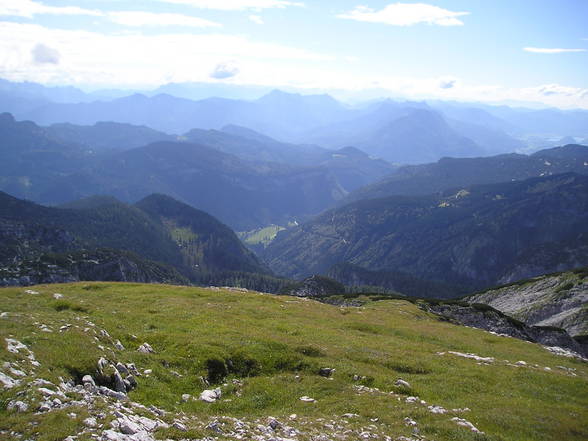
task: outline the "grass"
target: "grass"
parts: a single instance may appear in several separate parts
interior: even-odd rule
[[[83,283],[31,287],[40,294],[26,294],[24,288],[0,289],[0,312],[8,312],[8,317],[0,318],[0,364],[17,359],[5,349],[4,338],[15,338],[29,346],[41,364],[36,375],[56,382],[58,377],[71,378],[94,372],[99,356],[135,363],[140,370],[152,369],[152,375],[139,377],[139,387],[129,394],[134,401],[201,418],[224,416],[254,419],[271,415],[282,419],[295,412],[311,426],[320,418],[336,418],[345,413],[359,413],[359,422],[376,425],[380,431],[393,437],[412,434],[402,421],[406,416],[417,420],[422,434],[434,440],[588,440],[588,365],[580,361],[556,356],[537,345],[451,324],[425,312],[412,303],[398,299],[370,302],[359,308],[343,308],[298,298],[173,286],[107,283]],[[0,390],[0,430],[16,430],[28,436],[43,427],[42,440],[63,439],[81,424],[76,418],[60,424],[59,414],[16,414],[6,410],[6,404],[20,389]],[[402,397],[408,394],[417,395],[426,402],[450,409],[469,407],[471,411],[461,416],[486,433],[477,435],[449,421],[452,415],[433,415],[421,406],[405,404]],[[181,402],[181,395],[187,393],[197,396],[203,388],[200,376],[221,385],[225,399],[211,405],[198,401]],[[478,365],[474,360],[436,353],[451,351],[473,353],[498,360],[491,365]],[[357,393],[353,386],[362,383],[379,389],[385,393]],[[321,367],[336,368],[332,381],[317,374]],[[146,341],[156,350],[154,354],[137,353],[136,348]],[[399,377],[412,384],[409,390],[393,385]],[[528,366],[519,369],[504,362],[526,361]],[[318,400],[313,405],[299,400],[304,394]],[[126,350],[115,350],[111,343],[120,339]],[[40,323],[51,327],[52,333],[39,331]],[[575,369],[576,377],[557,366]],[[52,293],[63,293],[63,299],[54,300]],[[107,330],[111,338],[100,335],[99,329]],[[72,325],[67,331],[58,331],[64,324]],[[234,386],[233,379],[239,379],[243,386]]]
[[[246,243],[249,245],[262,245],[265,247],[269,245],[275,238],[279,232],[285,230],[283,226],[271,225],[266,227],[246,232],[242,232],[238,233],[239,237]]]

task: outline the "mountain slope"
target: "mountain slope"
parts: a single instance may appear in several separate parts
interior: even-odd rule
[[[511,154],[480,158],[444,158],[435,163],[421,165],[401,167],[389,176],[378,182],[357,190],[348,196],[345,201],[380,198],[395,195],[423,195],[441,192],[453,188],[470,186],[471,185],[499,183],[570,172],[588,174],[588,147],[577,145],[568,145],[561,147],[539,151],[531,155]]]
[[[487,304],[509,315],[530,325],[559,327],[567,330],[572,336],[588,334],[588,267],[572,271],[547,275],[484,291],[464,298],[466,302]]]
[[[160,223],[178,245],[185,267],[196,268],[200,271],[208,272],[223,271],[238,271],[263,273],[267,272],[261,265],[253,253],[246,248],[231,229],[203,211],[198,210],[164,195],[151,195],[136,203],[135,206]]]
[[[406,272],[420,278],[462,285],[470,289],[574,267],[588,262],[588,177],[570,174],[517,182],[457,189],[438,195],[415,197],[395,197],[360,201],[326,212],[315,219],[296,228],[281,232],[265,251],[264,256],[273,270],[280,274],[296,277],[325,272],[334,264],[348,262],[373,270]]]
[[[55,260],[70,273],[75,272],[83,274],[84,269],[71,260],[89,262],[90,257],[70,257],[83,254],[96,255],[99,250],[107,249],[135,253],[136,255],[100,251],[102,260],[126,259],[126,266],[158,267],[146,261],[160,262],[173,267],[187,278],[195,282],[222,273],[229,275],[233,272],[264,274],[269,273],[244,246],[230,229],[209,215],[165,196],[153,195],[142,200],[135,206],[124,204],[110,197],[93,198],[68,205],[75,208],[48,208],[14,198],[4,193],[0,193],[0,261],[8,270],[6,280],[16,278],[9,273],[19,274],[23,281],[27,270],[36,275],[35,266],[50,266]],[[138,278],[137,281],[162,281],[171,279]],[[146,270],[136,274],[152,274]],[[183,279],[176,273],[175,280]]]
[[[252,130],[237,126],[232,125],[224,127],[221,131],[193,129],[182,137],[189,142],[205,145],[236,156],[250,162],[267,162],[278,163],[309,168],[319,167],[336,179],[338,183],[346,192],[350,192],[375,181],[391,173],[396,168],[383,160],[374,158],[353,147],[347,147],[337,150],[329,150],[313,145],[299,145],[280,142]]]
[[[0,371],[8,387],[1,388],[0,430],[21,433],[23,439],[65,439],[69,436],[92,439],[163,439],[242,438],[266,441],[278,438],[317,439],[414,439],[415,426],[419,434],[432,434],[437,441],[494,441],[522,439],[529,441],[584,441],[588,435],[586,422],[588,369],[583,361],[554,355],[541,346],[450,323],[407,302],[395,300],[371,303],[359,308],[343,308],[300,299],[218,289],[106,283],[81,283],[1,290]],[[199,400],[202,391],[220,388],[221,399]],[[120,392],[115,393],[117,374],[131,386],[118,381]]]
[[[305,142],[334,147],[340,147],[344,145],[352,145],[368,153],[396,163],[423,163],[437,160],[444,156],[470,157],[485,154],[484,150],[471,140],[453,129],[440,114],[423,105],[418,105],[411,103],[403,104],[391,102],[385,102],[356,118],[313,130],[299,137]]]

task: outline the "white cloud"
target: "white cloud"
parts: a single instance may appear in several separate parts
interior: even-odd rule
[[[47,6],[43,3],[30,0],[0,0],[0,16],[15,16],[19,17],[32,18],[36,15],[40,14],[61,15],[77,15],[100,16],[104,14],[100,11],[81,8],[72,6],[64,7]]]
[[[432,25],[449,26],[459,26],[464,24],[458,17],[464,16],[469,14],[469,12],[454,12],[436,6],[420,3],[397,3],[389,5],[378,11],[365,6],[358,6],[350,12],[339,14],[338,18],[348,19],[365,22],[380,23],[397,26],[409,26],[424,23]]]
[[[33,60],[34,64],[59,64],[60,56],[59,52],[55,49],[49,47],[43,44],[38,43],[32,50],[31,53]]]
[[[261,16],[257,15],[249,15],[249,20],[259,25],[264,24],[263,18]]]
[[[108,18],[113,22],[121,25],[133,27],[140,26],[177,26],[200,27],[220,27],[221,24],[200,18],[180,14],[166,13],[155,13],[139,11],[118,11],[108,13]]]
[[[228,62],[222,62],[216,65],[213,71],[211,72],[210,77],[216,79],[226,79],[234,77],[239,74],[240,71],[235,62],[232,61]]]
[[[536,53],[548,54],[569,53],[582,52],[586,52],[586,49],[579,48],[575,49],[555,48],[540,48],[530,47],[526,47],[522,49],[527,52]]]
[[[162,2],[186,5],[203,9],[226,10],[259,10],[275,8],[283,8],[291,6],[304,6],[304,4],[300,2],[281,0],[158,0]]]
[[[34,24],[0,22],[0,77],[15,81],[33,81],[45,83],[148,86],[171,81],[210,81],[210,75],[220,63],[234,59],[241,70],[248,72],[247,82],[271,80],[272,69],[282,69],[288,74],[283,78],[296,77],[292,66],[331,62],[333,57],[297,48],[272,43],[255,41],[243,36],[214,34],[173,33],[154,35],[127,33],[108,35],[95,32],[53,29]],[[31,60],[31,50],[40,42],[49,47],[59,48],[60,58],[59,65],[38,65]]]

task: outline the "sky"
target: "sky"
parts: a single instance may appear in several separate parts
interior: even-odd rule
[[[0,0],[0,78],[15,81],[30,81],[50,85],[71,85],[87,89],[106,88],[150,89],[166,83],[202,82],[265,86],[311,92],[321,90],[341,97],[370,98],[386,96],[409,99],[438,99],[464,101],[537,103],[564,108],[588,108],[588,0],[424,0],[420,1],[344,0],[337,1],[313,0]]]

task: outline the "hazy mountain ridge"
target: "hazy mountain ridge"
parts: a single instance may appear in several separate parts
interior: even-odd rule
[[[444,158],[435,163],[400,167],[389,176],[380,181],[357,190],[349,195],[344,202],[365,199],[373,199],[396,195],[423,195],[441,192],[453,188],[482,184],[490,184],[572,172],[582,174],[588,174],[588,147],[577,145],[568,145],[560,147],[542,150],[531,155],[515,154],[514,153],[481,158]]]

